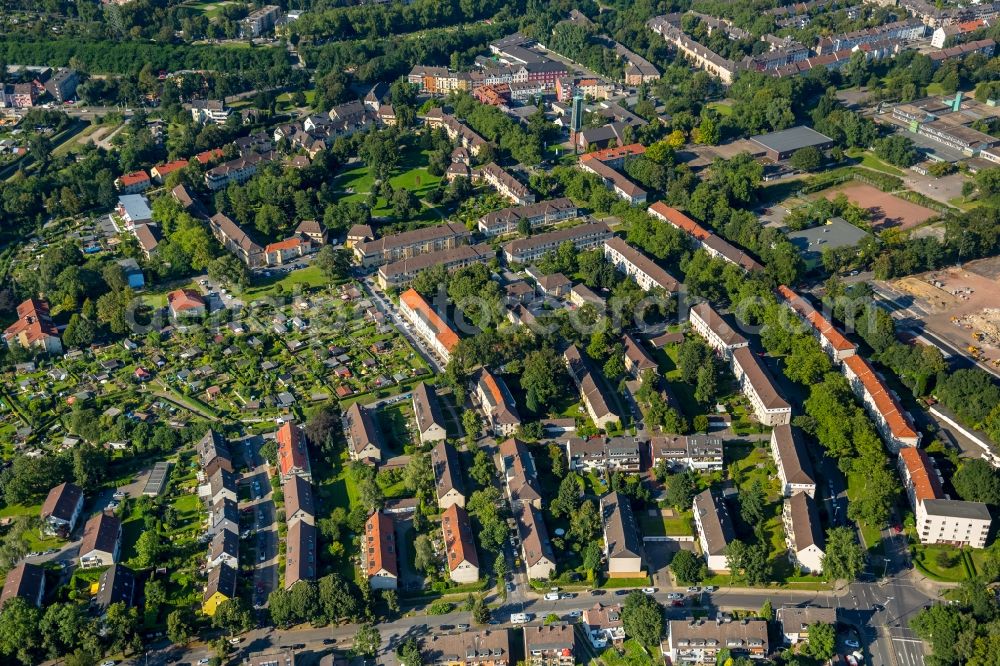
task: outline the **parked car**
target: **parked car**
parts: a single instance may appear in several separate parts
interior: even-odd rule
[[[470,627],[470,625],[466,624],[457,624],[457,629],[461,631],[467,631]]]
[[[656,588],[652,587],[647,587],[642,589],[643,594],[652,595],[656,593]]]
[[[557,592],[551,592],[544,595],[544,600],[549,601],[554,601],[559,600],[560,596]]]
[[[679,593],[673,592],[675,593],[670,593],[667,595],[667,599],[670,600],[676,600],[683,599],[683,595]]]
[[[674,600],[671,602],[671,606],[676,607],[683,607],[685,604],[683,600]]]
[[[604,590],[597,589],[595,590],[591,590],[590,594],[593,596],[600,596],[605,594]]]
[[[704,589],[705,592],[713,592],[719,589],[715,586],[705,586]]]
[[[700,586],[692,586],[687,588],[687,592],[690,593],[699,593],[702,591]]]
[[[581,617],[582,613],[582,612],[578,610],[575,610],[568,613],[568,617],[571,618],[577,618]]]

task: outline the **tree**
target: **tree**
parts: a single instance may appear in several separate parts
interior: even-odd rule
[[[178,608],[170,613],[167,617],[167,637],[173,643],[180,645],[186,644],[195,634],[195,628],[194,617],[188,608]]]
[[[836,632],[834,626],[831,624],[816,622],[809,627],[808,636],[808,641],[805,650],[808,655],[821,662],[825,662],[833,657],[836,651]]]
[[[355,619],[359,616],[360,609],[358,596],[353,585],[338,574],[330,574],[320,579],[317,586],[320,607],[327,622],[336,622],[344,618]]]
[[[621,615],[626,634],[645,646],[650,647],[658,645],[664,633],[664,607],[652,597],[639,591],[633,591],[627,597]]]
[[[422,666],[423,662],[420,652],[419,645],[416,639],[411,636],[402,642],[396,650],[397,657],[401,666]]]
[[[44,649],[50,658],[55,658],[68,653],[78,646],[82,640],[95,630],[90,619],[87,614],[85,605],[70,603],[54,603],[45,609],[39,628]]]
[[[791,167],[797,170],[809,172],[817,170],[822,163],[823,156],[821,151],[814,146],[808,146],[796,150],[789,159],[789,163]]]
[[[996,506],[1000,504],[1000,476],[994,468],[983,459],[976,458],[964,461],[962,465],[952,477],[953,486],[960,497],[965,501],[980,502]]]
[[[212,617],[212,626],[221,629],[231,636],[245,632],[253,625],[253,621],[251,611],[240,597],[223,601],[217,606],[216,611]]]
[[[686,510],[692,506],[692,502],[697,491],[697,479],[695,474],[690,470],[667,477],[665,484],[665,499],[668,504],[679,510]]]
[[[560,358],[551,347],[546,347],[528,353],[523,360],[521,379],[521,386],[525,393],[526,406],[532,412],[541,413],[550,405],[552,401],[562,393],[562,387],[566,385],[565,376],[565,366]]]
[[[473,464],[469,470],[469,475],[480,485],[485,486],[490,483],[496,472],[496,468],[489,456],[483,449],[477,449],[473,459]]]
[[[431,539],[425,534],[419,534],[414,541],[414,567],[419,571],[423,571],[429,575],[433,574],[437,571],[439,564]]]
[[[482,423],[480,418],[476,412],[472,410],[463,411],[462,420],[463,427],[466,434],[466,445],[472,447],[481,435]]]
[[[763,603],[759,612],[758,613],[758,617],[767,621],[773,621],[774,615],[773,605],[770,599],[766,599]]]
[[[746,524],[755,528],[763,524],[765,516],[766,497],[763,485],[758,479],[749,488],[745,488],[739,493],[740,513],[741,517]]]
[[[682,549],[676,553],[670,563],[670,567],[674,574],[680,584],[694,584],[703,580],[707,572],[704,560],[690,551]]]
[[[841,580],[854,581],[863,570],[865,555],[862,546],[856,542],[853,531],[846,527],[835,527],[828,530],[827,535],[827,546],[823,561],[823,574],[832,580]]]
[[[572,515],[579,505],[580,501],[580,492],[579,477],[575,472],[571,472],[564,477],[560,483],[558,490],[557,497],[551,502],[550,511],[554,517],[567,516]]]
[[[96,333],[96,328],[93,323],[76,313],[72,314],[62,337],[63,344],[68,347],[86,347],[93,343]]]
[[[478,625],[484,625],[488,623],[490,619],[490,610],[483,597],[479,596],[475,600],[472,606],[471,611],[473,622]]]
[[[360,626],[354,638],[353,651],[357,656],[373,657],[377,655],[381,644],[381,636],[379,631],[373,624],[367,623]]]
[[[874,151],[877,156],[893,165],[905,168],[911,166],[919,160],[920,156],[911,139],[898,134],[894,134],[878,140],[874,144]]]
[[[121,652],[125,654],[137,651],[141,648],[142,640],[138,632],[140,626],[138,611],[135,607],[128,607],[122,602],[110,604],[103,620],[104,627],[110,642],[110,652]]]
[[[27,666],[31,666],[41,661],[37,658],[41,648],[41,639],[39,631],[39,625],[41,617],[41,611],[22,597],[15,597],[5,602],[0,613],[0,653],[14,657]]]
[[[315,256],[314,263],[322,272],[329,282],[339,282],[345,278],[349,269],[349,258],[345,252],[337,250],[331,245],[324,245]]]
[[[697,382],[694,396],[697,401],[704,405],[710,404],[714,398],[717,390],[715,368],[711,363],[700,368],[697,373]]]
[[[146,529],[138,538],[135,545],[136,555],[130,562],[133,567],[139,569],[149,568],[155,565],[164,550],[164,546],[162,542],[162,538],[157,529]]]

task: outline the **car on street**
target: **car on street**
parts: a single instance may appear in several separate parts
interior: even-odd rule
[[[670,600],[676,600],[683,599],[683,595],[679,593],[673,592],[675,593],[670,593],[667,595],[667,599]]]
[[[643,594],[652,595],[656,593],[656,588],[652,587],[647,587],[642,589]]]
[[[877,612],[883,612],[885,611],[885,607],[883,605],[879,604],[874,604],[873,609]]]
[[[100,666],[116,666],[117,662],[113,660],[107,660],[103,662],[102,662]]]
[[[617,596],[624,596],[630,593],[631,591],[632,590],[622,589],[618,589],[620,590],[616,590],[614,594]]]
[[[605,594],[605,590],[601,590],[597,589],[599,590],[591,590],[590,594],[593,596],[600,596]]]
[[[439,629],[443,631],[449,631],[455,629],[454,625],[448,624],[444,624],[440,625]]]
[[[700,593],[701,591],[701,587],[697,586],[692,586],[687,588],[687,592],[690,593]]]
[[[333,638],[325,638],[327,639],[323,639],[322,644],[325,645],[332,645],[337,643],[337,639]]]
[[[554,601],[559,600],[560,596],[559,594],[554,592],[544,594],[544,600],[549,601]]]
[[[719,589],[715,586],[705,586],[704,589],[705,592],[713,592]]]
[[[470,627],[470,625],[466,624],[457,624],[457,629],[461,631],[467,631]]]
[[[507,582],[506,587],[509,592],[513,592],[515,590],[515,586],[513,582]]]
[[[685,604],[683,600],[674,600],[671,602],[671,606],[676,607],[683,607]]]
[[[562,593],[560,596],[561,599],[571,599],[575,598],[576,595],[573,593]]]
[[[208,658],[202,658],[197,662],[198,666],[205,666],[210,663],[210,659]]]

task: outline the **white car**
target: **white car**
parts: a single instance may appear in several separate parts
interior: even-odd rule
[[[582,613],[578,610],[574,610],[574,611],[569,612],[568,617],[573,618],[577,618],[581,617]]]
[[[210,659],[208,658],[202,658],[197,662],[198,666],[205,666],[210,663]]]
[[[650,587],[646,587],[648,588],[641,588],[643,593],[648,595],[652,595],[656,593],[656,588]]]
[[[510,620],[511,624],[525,624],[531,620],[531,614],[525,613],[516,613],[511,615]]]
[[[670,593],[667,595],[667,599],[670,600],[678,600],[683,599],[683,595],[680,593],[673,592],[675,593]]]
[[[116,666],[117,662],[113,660],[107,660],[103,662],[102,662],[100,666]]]
[[[546,593],[544,596],[544,600],[549,601],[554,601],[559,600],[560,596],[558,593],[550,592],[551,593]]]

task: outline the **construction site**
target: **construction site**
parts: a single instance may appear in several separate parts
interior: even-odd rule
[[[1000,258],[988,258],[957,267],[933,271],[892,281],[888,286],[897,292],[910,297],[909,307],[905,311],[906,315],[921,321],[925,330],[948,342],[964,354],[993,369],[1000,368],[1000,294],[996,279],[1000,272]]]

